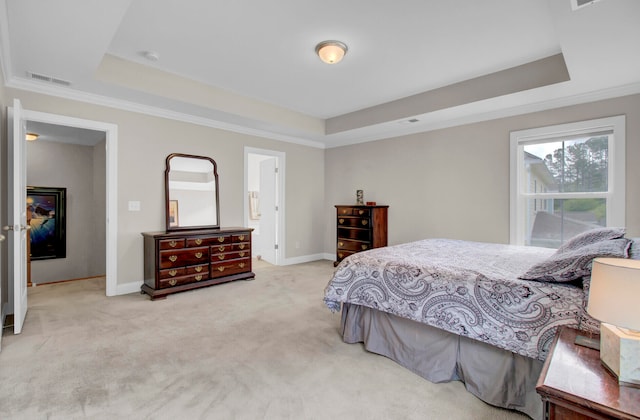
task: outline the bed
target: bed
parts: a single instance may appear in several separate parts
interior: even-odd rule
[[[634,258],[633,241],[624,237],[624,228],[594,229],[571,240],[557,250],[552,249],[444,239],[429,239],[357,253],[341,261],[325,289],[324,302],[333,311],[341,311],[341,336],[346,343],[362,342],[368,351],[386,356],[432,382],[463,381],[467,390],[489,404],[522,412],[535,419],[542,419],[542,403],[535,390],[535,385],[557,328],[564,325],[595,333],[600,325],[585,312],[592,259],[599,256]]]

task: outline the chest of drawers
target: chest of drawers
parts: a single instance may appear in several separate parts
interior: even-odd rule
[[[352,254],[370,249],[387,246],[387,230],[388,206],[384,205],[378,206],[342,205],[336,205],[337,221],[336,219],[337,231],[337,236],[336,259],[334,266],[340,263],[343,259]]]
[[[140,291],[149,295],[152,300],[163,298],[170,294],[230,281],[244,279],[251,279],[255,277],[251,264],[251,229],[245,228],[221,228],[223,229],[171,232],[151,232],[143,233],[144,243],[144,283]]]

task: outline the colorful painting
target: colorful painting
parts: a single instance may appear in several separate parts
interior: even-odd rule
[[[27,218],[30,228],[30,250],[31,260],[66,258],[66,188],[32,187],[27,187]]]

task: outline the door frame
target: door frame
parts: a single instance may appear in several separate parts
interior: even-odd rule
[[[276,241],[278,245],[275,255],[275,265],[284,265],[285,237],[285,187],[285,160],[286,154],[283,152],[272,150],[255,148],[244,146],[244,225],[249,227],[248,171],[249,167],[248,158],[248,154],[257,154],[275,157],[277,160],[278,176],[276,184],[277,198],[276,204],[278,208],[277,217],[277,222]]]
[[[115,124],[61,115],[23,109],[23,117],[25,121],[39,122],[105,132],[106,162],[106,234],[106,296],[114,296],[118,295],[117,274],[117,181],[117,154],[118,126]]]

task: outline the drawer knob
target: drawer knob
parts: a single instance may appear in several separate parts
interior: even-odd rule
[[[198,252],[195,254],[196,258],[200,259],[198,258],[200,258],[204,255],[203,254],[202,252]]]
[[[225,256],[226,255],[218,255],[218,259],[220,260],[224,260]]]
[[[175,279],[171,279],[169,282],[169,283],[171,286],[175,286],[177,284],[177,280]]]
[[[245,256],[245,252],[240,252],[239,255],[240,257],[244,257]]]
[[[360,215],[364,214],[364,210],[359,210],[359,215]]]
[[[202,244],[202,239],[199,238],[195,240],[195,243],[198,245]]]
[[[177,272],[177,270],[170,270],[169,273],[170,276],[172,277],[176,276]]]
[[[170,257],[169,255],[169,260],[172,262],[174,262],[179,258],[175,255],[171,255]]]
[[[342,212],[344,214],[345,214],[349,211],[347,209],[343,209]]]
[[[361,245],[362,250],[365,250],[369,247],[367,245]]]
[[[339,242],[338,244],[340,247],[344,246],[344,243],[343,242]]]
[[[368,224],[368,220],[363,220],[361,221],[362,225],[366,225],[365,226]]]
[[[246,238],[245,237],[244,235],[240,235],[239,238],[240,241],[242,241]]]
[[[225,268],[226,267],[222,266],[217,268],[219,272],[223,272]]]
[[[245,263],[239,263],[239,267],[242,268],[246,267],[245,266]]]
[[[172,239],[169,243],[170,247],[175,247],[177,244],[177,242],[173,240]]]
[[[225,247],[223,246],[219,246],[218,249],[220,252],[224,251],[225,249]]]
[[[221,243],[224,242],[225,238],[224,240],[224,237],[218,237],[218,241]]]
[[[203,269],[203,267],[199,266],[197,267],[195,267],[195,271],[197,272],[201,272]]]
[[[239,247],[240,249],[244,249],[245,248],[245,244],[240,244]]]
[[[338,253],[338,257],[341,258],[343,257],[343,254],[342,253]]]
[[[340,218],[342,219],[339,219],[339,223],[342,224],[344,223],[344,219]]]
[[[201,275],[196,275],[195,278],[196,281],[198,281],[202,280],[203,276]]]

